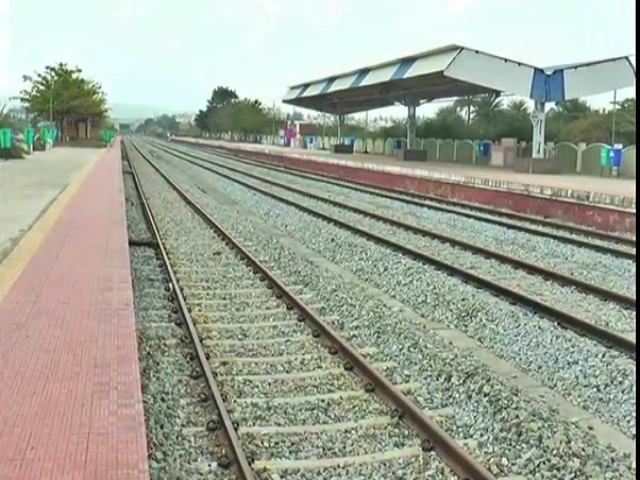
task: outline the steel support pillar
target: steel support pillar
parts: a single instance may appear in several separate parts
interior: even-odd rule
[[[534,102],[534,108],[530,116],[531,122],[533,126],[532,147],[532,158],[536,159],[541,158],[545,158],[545,135],[546,119],[545,102]]]
[[[338,144],[342,144],[343,139],[342,132],[345,120],[345,115],[341,114],[337,115],[337,140]]]
[[[407,113],[407,149],[412,149],[416,148],[416,129],[417,123],[416,116],[416,112],[418,104],[414,103],[408,103],[407,106],[408,115]]]

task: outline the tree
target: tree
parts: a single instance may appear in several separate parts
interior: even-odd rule
[[[207,112],[206,109],[202,109],[197,112],[197,113],[195,117],[195,124],[199,130],[200,129],[203,132],[208,132]]]
[[[216,110],[216,125],[220,131],[233,132],[239,134],[240,140],[253,140],[259,134],[266,134],[272,129],[272,121],[263,105],[258,100],[244,99],[230,101]]]
[[[90,136],[90,126],[99,124],[106,116],[108,111],[106,97],[100,84],[85,77],[81,69],[64,63],[46,66],[43,72],[37,72],[33,75],[26,75],[22,77],[27,87],[21,91],[18,97],[29,113],[41,120],[47,120],[55,124],[64,137],[68,136],[69,126],[75,126],[75,132],[79,132],[79,126],[81,122],[85,124],[87,136]]]
[[[512,99],[507,106],[507,112],[517,114],[522,114],[529,115],[529,109],[527,103],[524,99]]]
[[[231,103],[238,100],[239,97],[235,91],[227,87],[219,86],[214,89],[207,103],[201,118],[200,120],[205,127],[204,130],[210,133],[222,131],[222,125],[220,122],[219,113],[222,108]]]
[[[11,129],[14,134],[18,132],[20,125],[14,111],[8,108],[4,105],[0,105],[0,129]],[[4,148],[0,149],[0,159],[18,159],[23,158],[25,152],[24,151],[22,142],[15,138],[11,148]]]
[[[522,99],[511,99],[508,103],[505,109],[499,115],[499,119],[496,124],[493,134],[493,139],[508,137],[516,138],[522,141],[531,141],[532,137],[532,125],[530,119],[530,112],[529,107],[526,101]]]
[[[464,112],[466,123],[471,124],[472,116],[476,101],[476,98],[472,96],[466,96],[458,98],[454,101],[454,108],[459,112]]]
[[[418,127],[416,132],[418,137],[427,138],[443,138],[460,139],[469,138],[474,132],[473,126],[468,124],[455,105],[440,107],[434,117],[423,119]]]
[[[163,114],[155,119],[155,123],[165,134],[170,133],[174,135],[178,133],[180,128],[180,122],[176,119],[175,115],[169,115]]]
[[[297,111],[292,111],[294,112],[288,113],[286,115],[286,119],[289,121],[304,121],[304,116],[301,112]]]
[[[635,144],[636,140],[636,98],[628,98],[616,103],[616,108],[617,107],[615,119],[616,134],[615,138],[617,142],[621,142],[626,145]],[[610,123],[613,127],[613,112],[609,112]]]
[[[148,118],[144,120],[142,124],[138,125],[135,130],[135,133],[152,136],[165,137],[169,133],[173,135],[176,135],[180,133],[181,124],[174,115],[163,114],[155,118]]]
[[[555,108],[556,111],[564,122],[575,121],[593,112],[591,108],[584,100],[578,99],[572,99],[556,103]]]
[[[499,119],[503,118],[504,111],[502,99],[498,95],[490,94],[477,96],[474,105],[474,109],[473,122],[482,137],[493,137],[496,131],[499,127]]]
[[[589,143],[602,142],[610,143],[611,139],[611,124],[608,120],[608,115],[604,115],[597,112],[590,112],[582,116],[578,117],[571,121],[564,123],[560,129],[559,137],[566,141],[577,143],[578,142],[585,142]]]

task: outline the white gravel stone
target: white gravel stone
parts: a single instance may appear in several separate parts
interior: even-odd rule
[[[132,247],[130,252],[143,392],[151,480],[231,480],[231,473],[217,468],[216,456],[223,452],[221,445],[212,441],[211,434],[201,429],[213,413],[210,406],[197,402],[198,394],[205,388],[202,383],[188,377],[194,366],[186,357],[190,351],[183,331],[174,325],[175,317],[170,311],[170,307],[164,287],[168,284],[167,278],[154,250],[146,247]],[[138,204],[138,198],[130,178],[125,177],[125,189],[127,197],[127,218],[130,235],[138,239],[150,239],[149,232]],[[189,434],[190,429],[195,431]]]
[[[373,361],[392,362],[400,367],[392,370],[392,380],[399,382],[409,380],[418,381],[422,387],[410,389],[409,394],[426,409],[451,408],[456,413],[447,429],[454,437],[474,440],[481,455],[496,473],[518,474],[537,479],[570,479],[635,478],[635,462],[625,455],[601,444],[593,435],[576,424],[561,419],[553,408],[532,398],[507,383],[468,353],[461,351],[418,325],[402,313],[389,308],[368,290],[347,281],[331,270],[332,263],[351,271],[362,280],[397,299],[426,318],[465,332],[487,348],[597,416],[635,437],[635,363],[618,354],[556,326],[547,320],[489,295],[440,272],[334,227],[264,196],[178,161],[163,160],[162,164],[181,185],[187,186],[195,199],[250,248],[266,265],[277,270],[288,283],[297,285],[316,297],[319,312],[358,348],[375,348],[374,353],[366,355]],[[292,245],[292,237],[316,254],[314,258],[302,256]]]
[[[263,282],[238,260],[208,226],[179,199],[148,165],[140,162],[138,167],[159,229],[175,268],[176,274],[199,329],[199,335],[206,349],[211,355],[211,362],[233,419],[241,428],[276,427],[314,428],[348,422],[391,417],[391,409],[374,394],[365,392],[362,380],[353,373],[345,371],[340,360],[329,354],[325,346],[311,335],[311,331],[298,322],[296,312],[289,311],[272,295],[258,294],[258,289],[269,292]],[[292,458],[331,463],[337,457],[351,463],[350,443],[338,443],[321,458],[308,458],[308,452],[321,451],[322,445],[298,444],[289,440],[291,446],[285,458],[270,458],[269,450],[253,447],[251,454],[257,462],[280,462],[289,465]],[[397,446],[397,440],[407,433],[406,425],[388,421],[385,427],[360,440],[359,448],[363,451],[385,453]],[[419,449],[419,438],[413,433],[402,446],[418,453],[404,460],[403,466],[409,473],[423,462]],[[335,468],[312,468],[300,478],[322,478]],[[444,479],[447,471],[439,462],[434,461],[434,471],[441,471],[433,478]],[[372,462],[365,462],[359,467],[364,471],[380,472],[380,462],[374,462],[376,467],[366,467]],[[264,323],[264,313],[279,320]],[[233,290],[244,290],[248,295],[235,295]],[[245,317],[239,323],[233,323],[236,315]],[[289,473],[282,478],[299,478]],[[292,357],[306,359],[302,361],[290,361]],[[247,317],[255,318],[253,325],[247,321]],[[311,471],[315,472],[315,477],[305,477]],[[238,364],[243,364],[240,376]]]
[[[410,232],[363,215],[354,213],[275,187],[250,179],[242,178],[247,182],[265,189],[299,204],[307,206],[352,225],[355,225],[402,244],[410,246],[449,263],[515,289],[525,294],[606,328],[625,333],[636,331],[636,311],[585,293],[573,287],[564,286],[546,278],[528,273],[508,265],[415,233]]]
[[[307,190],[311,193],[327,195],[334,199],[349,203],[364,204],[365,208],[372,208],[377,212],[406,222],[420,225],[440,233],[462,239],[481,246],[498,250],[508,255],[528,261],[562,273],[630,295],[635,296],[636,292],[635,274],[636,266],[634,261],[614,257],[553,239],[535,235],[446,212],[408,204],[399,201],[378,196],[289,174],[252,166],[233,161],[232,167]],[[210,155],[204,154],[206,159],[228,165],[230,160]]]

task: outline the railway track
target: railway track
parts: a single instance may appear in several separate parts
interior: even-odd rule
[[[163,151],[201,168],[310,214],[402,252],[412,257],[428,263],[521,305],[543,314],[562,325],[603,344],[617,349],[635,359],[635,296],[619,292],[513,257],[409,223],[361,207],[332,196],[317,193],[308,185],[296,187],[261,175],[260,169],[251,171],[207,158],[168,148],[163,145],[155,145]],[[409,231],[416,237],[428,237],[435,240],[426,246],[421,239],[402,237],[398,239],[396,233],[387,228],[365,229],[359,227],[359,216],[368,218]],[[484,262],[503,263],[502,268],[483,269],[494,273],[490,276],[477,272],[478,255],[484,258]],[[560,307],[567,297],[573,297],[576,311]],[[446,260],[442,260],[442,250],[447,248],[451,251]],[[314,200],[311,204],[300,200],[303,198]],[[556,283],[556,287],[547,287],[550,282]],[[345,217],[344,210],[354,213]],[[607,320],[608,315],[617,320]],[[283,191],[294,195],[283,195]]]
[[[353,180],[340,180],[313,173],[303,169],[291,167],[284,168],[276,165],[231,154],[213,146],[201,145],[174,140],[174,144],[182,145],[193,150],[211,153],[224,158],[278,172],[283,172],[295,177],[310,179],[315,182],[339,187],[357,192],[370,194],[378,197],[454,215],[538,236],[556,240],[602,253],[635,260],[636,238],[623,235],[598,231],[580,226],[520,213],[494,209],[490,207],[418,193],[372,186]]]
[[[200,395],[206,395],[206,386],[199,374],[193,375],[199,370],[187,332],[183,329],[184,323],[175,308],[173,297],[169,296],[170,280],[158,251],[158,246],[148,225],[127,157],[123,149],[123,166],[133,290],[136,312],[136,321],[149,460],[151,479],[192,480],[210,479],[218,467],[218,462],[226,457],[226,452],[220,441],[205,430],[204,425],[216,413],[213,405],[201,401]],[[216,478],[232,480],[231,472],[225,476],[217,473]]]
[[[590,341],[559,328],[544,319],[492,296],[381,246],[216,175],[208,173],[141,142],[140,147],[209,213],[225,224],[244,245],[290,285],[297,285],[314,298],[318,310],[329,323],[358,347],[377,349],[363,356],[374,362],[394,362],[399,368],[384,371],[397,384],[419,382],[421,387],[406,393],[427,412],[450,408],[455,414],[443,427],[457,438],[477,440],[479,454],[473,454],[501,475],[522,475],[526,478],[580,478],[597,480],[612,474],[617,478],[635,478],[635,464],[623,452],[635,453],[634,433],[635,363]],[[457,336],[466,331],[500,357],[534,377],[522,377],[508,365],[497,366],[481,352],[475,353],[468,341]],[[532,397],[525,391],[536,385],[535,378],[556,391],[545,393],[546,387]],[[556,396],[558,392],[585,409],[582,413]],[[592,416],[589,411],[607,423],[621,429],[618,433]],[[604,446],[601,441],[614,443],[614,448]],[[446,326],[460,331],[440,330]],[[600,372],[595,377],[584,372]],[[417,317],[407,307],[424,317]]]
[[[403,394],[416,386],[410,382],[396,386],[378,372],[392,371],[397,367],[391,362],[371,363],[365,359],[366,351],[354,349],[331,327],[314,313],[313,298],[306,298],[278,279],[193,200],[188,190],[175,183],[154,160],[134,146],[128,153],[134,179],[153,235],[150,244],[156,246],[170,279],[171,297],[194,346],[195,356],[209,391],[200,396],[216,405],[217,415],[206,422],[205,429],[220,435],[228,455],[217,459],[221,467],[233,470],[236,478],[333,478],[451,478],[451,470],[460,478],[479,480],[495,478],[487,468],[475,460],[434,421],[449,422],[453,413],[446,408],[424,413]],[[472,450],[474,439],[462,439]]]

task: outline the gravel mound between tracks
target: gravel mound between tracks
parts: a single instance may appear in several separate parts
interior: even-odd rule
[[[216,456],[222,452],[221,447],[203,427],[213,413],[210,407],[198,402],[198,395],[204,388],[203,382],[188,378],[196,366],[187,358],[191,350],[184,332],[175,325],[176,316],[172,313],[165,288],[168,284],[166,273],[154,250],[147,247],[130,247],[130,255],[142,382],[151,480],[232,480],[230,473],[217,467]],[[131,177],[125,176],[125,186],[127,221],[130,239],[142,240],[151,239]]]
[[[457,415],[449,430],[454,437],[480,439],[479,449],[494,453],[503,470],[539,478],[635,478],[635,462],[599,444],[593,436],[572,423],[560,420],[551,408],[533,400],[506,384],[471,356],[454,348],[401,313],[391,309],[368,289],[339,277],[326,259],[345,268],[414,309],[425,317],[467,332],[504,358],[530,370],[567,396],[595,404],[604,416],[622,423],[626,404],[633,413],[633,426],[635,430],[635,365],[620,356],[538,318],[425,266],[409,260],[273,201],[218,178],[162,161],[163,168],[172,165],[171,174],[205,207],[249,246],[252,251],[290,283],[302,286],[320,299],[320,310],[352,343],[361,348],[378,348],[371,360],[392,361],[401,366],[394,381],[419,380],[425,389],[412,395],[423,408],[430,409],[453,405]],[[306,251],[303,256],[289,235],[317,253]],[[590,377],[586,374],[595,367],[609,378]],[[617,395],[623,412],[612,410]],[[229,197],[216,200],[221,192]],[[592,402],[599,395],[601,400]]]
[[[389,407],[364,389],[360,379],[344,369],[311,334],[262,282],[213,232],[211,228],[195,213],[142,161],[139,168],[146,173],[143,181],[158,226],[198,330],[230,412],[237,426],[246,454],[255,460],[254,466],[264,479],[289,478],[341,478],[347,471],[356,478],[379,478],[402,480],[429,478],[448,480],[450,472],[434,454],[421,452],[419,438],[404,423],[394,420]],[[378,363],[377,367],[384,370],[393,365]],[[297,362],[284,362],[295,357]]]
[[[202,156],[223,164],[229,164],[235,168],[298,187],[346,202],[365,204],[365,208],[371,208],[377,212],[407,222],[425,226],[438,232],[489,248],[497,249],[505,254],[531,262],[595,284],[602,285],[625,294],[634,296],[636,292],[635,274],[636,270],[635,262],[596,252],[550,238],[546,238],[450,213],[417,206],[363,192],[355,191],[347,188],[289,174],[252,166],[213,155],[180,147],[184,151]]]
[[[388,224],[379,220],[345,210],[305,196],[263,183],[254,179],[233,174],[246,182],[323,213],[352,225],[362,225],[372,232],[425,252],[449,263],[481,275],[494,281],[508,286],[569,313],[588,319],[597,325],[617,332],[628,333],[636,331],[636,311],[585,293],[570,286],[565,286],[543,277],[526,272],[496,260],[484,257],[465,250]]]
[[[635,439],[636,419],[636,390],[635,363],[622,355],[561,328],[544,318],[512,305],[421,263],[412,260],[271,199],[193,166],[178,171],[174,163],[169,163],[175,173],[190,182],[197,182],[200,187],[193,193],[204,201],[213,199],[202,194],[205,179],[210,181],[209,190],[214,187],[267,224],[293,237],[302,244],[410,307],[424,317],[464,332],[494,353],[608,423],[615,426],[629,436]]]

